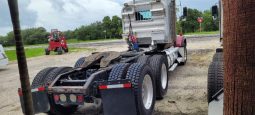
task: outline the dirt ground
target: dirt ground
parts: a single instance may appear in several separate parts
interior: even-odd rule
[[[219,46],[218,39],[214,38],[200,37],[202,38],[188,38],[188,61],[186,65],[178,67],[174,72],[170,73],[169,89],[167,94],[165,98],[156,102],[154,115],[206,115],[208,106],[207,105],[207,101],[206,99],[207,95],[206,91],[207,87],[207,72],[208,66],[212,58],[213,53],[215,48]],[[17,62],[13,62],[5,69],[0,69],[0,115],[22,115],[17,90],[20,86]],[[56,55],[44,56],[28,59],[28,65],[29,69],[30,81],[32,81],[35,75],[42,69],[46,67],[73,66],[75,62],[78,58],[82,56],[86,56],[92,53],[90,50],[85,52],[80,52],[72,53],[61,55]],[[89,46],[89,47],[97,49],[97,51],[123,51],[127,49],[125,43],[119,43],[117,44],[110,44],[99,46]]]

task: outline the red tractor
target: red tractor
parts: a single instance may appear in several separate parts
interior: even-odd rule
[[[52,51],[59,53],[57,54],[60,55],[64,52],[68,52],[68,49],[66,40],[63,34],[64,33],[62,33],[56,29],[52,29],[51,32],[50,36],[48,37],[49,39],[48,38],[49,42],[49,47],[45,49],[45,54],[48,55],[49,55],[51,50]]]

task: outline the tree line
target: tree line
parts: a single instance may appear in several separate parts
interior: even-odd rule
[[[198,17],[202,17],[203,18],[202,27],[202,31],[215,31],[219,30],[219,18],[215,19],[213,19],[212,15],[210,10],[206,10],[203,12],[200,11],[196,9],[190,9],[189,7],[188,12],[188,14],[185,21],[181,19],[177,21],[177,32],[190,33],[199,31],[200,27],[200,25],[197,20]]]
[[[122,34],[122,21],[120,17],[116,16],[113,16],[111,19],[109,16],[105,16],[102,21],[97,21],[89,25],[84,25],[78,28],[73,31],[69,30],[64,32],[64,36],[65,35],[67,39],[71,39],[86,40],[106,39],[119,38],[121,38]]]
[[[102,21],[97,21],[88,25],[84,25],[74,30],[68,30],[63,32],[67,40],[68,39],[87,40],[108,39],[117,38],[115,39],[121,38],[122,32],[122,20],[120,17],[116,16],[108,17],[110,16],[105,16]],[[188,9],[188,16],[186,17],[186,21],[178,20],[176,25],[177,25],[176,29],[178,33],[182,32],[185,33],[189,33],[199,31],[199,23],[197,22],[197,18],[202,16],[204,20],[202,24],[203,31],[215,31],[219,29],[219,19],[213,20],[212,16],[211,15],[211,11],[209,10],[202,12],[196,9]],[[39,27],[35,28],[24,29],[21,31],[21,35],[25,44],[27,45],[40,44],[47,43],[48,39],[46,38],[48,37],[50,33],[43,27]],[[0,36],[0,44],[2,44],[5,46],[11,46],[15,44],[14,39],[14,35],[12,31],[5,36]]]
[[[105,16],[102,21],[97,21],[93,23],[88,25],[84,25],[74,30],[71,30],[63,31],[63,33],[67,39],[87,40],[107,39],[117,38],[115,39],[121,38],[122,32],[122,21],[120,17],[116,16],[108,17],[110,16]],[[48,39],[47,39],[50,34],[44,27],[39,27],[35,28],[30,28],[21,30],[21,35],[23,39],[24,44],[29,45],[39,44],[43,44],[48,42]],[[12,32],[8,32],[6,36],[0,36],[0,44],[2,44],[5,46],[11,46],[15,45],[14,36],[13,30]]]

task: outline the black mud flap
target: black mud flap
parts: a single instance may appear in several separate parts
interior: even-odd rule
[[[40,87],[42,88],[32,89],[32,96],[34,111],[35,114],[40,113],[44,113],[49,111],[50,110],[50,106],[48,96],[47,90],[44,89],[46,88],[44,88]],[[18,91],[20,99],[22,110],[23,114],[25,112],[24,105],[24,103],[22,91],[19,87]]]
[[[137,115],[136,105],[135,100],[134,92],[131,86],[131,84],[129,80],[121,80],[117,81],[107,81],[109,82],[100,83],[99,88],[101,93],[103,105],[103,111],[104,115]]]

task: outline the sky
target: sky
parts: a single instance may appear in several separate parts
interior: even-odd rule
[[[17,0],[19,1],[20,21],[22,29],[26,28],[39,27],[45,27],[49,31],[54,28],[56,28],[62,31],[69,30],[73,30],[83,25],[87,25],[96,21],[101,21],[104,16],[111,16],[116,15],[120,16],[121,10],[124,3],[131,0]],[[0,35],[5,35],[12,30],[12,28],[9,10],[7,0],[0,0]],[[186,6],[190,8],[195,8],[201,10],[201,11],[209,9],[213,5],[219,0],[177,0],[176,3],[178,5],[182,4],[183,7]]]

